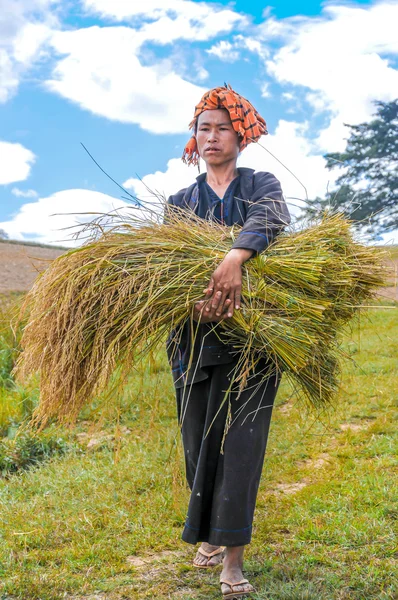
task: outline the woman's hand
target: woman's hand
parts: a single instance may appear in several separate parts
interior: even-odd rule
[[[210,310],[205,312],[206,302],[205,300],[201,300],[194,305],[193,319],[198,322],[202,323],[219,322],[227,318],[228,318],[228,312],[231,302],[228,298],[225,303],[225,308],[223,313],[218,317],[214,309],[210,308]]]
[[[218,318],[224,316],[229,317],[233,316],[234,309],[240,310],[241,300],[242,274],[241,266],[253,255],[253,250],[241,249],[232,249],[213,273],[208,288],[204,291],[206,306],[203,312],[205,316],[214,315]]]

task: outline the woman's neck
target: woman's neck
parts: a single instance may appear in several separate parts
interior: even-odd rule
[[[207,173],[206,180],[210,185],[214,185],[219,187],[227,184],[237,177],[238,173],[236,165],[236,162],[231,164],[216,166],[211,165],[207,165]]]

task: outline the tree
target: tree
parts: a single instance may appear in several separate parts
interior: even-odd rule
[[[3,229],[0,229],[0,239],[8,239],[8,235],[7,234]]]
[[[341,153],[331,153],[325,155],[327,169],[344,169],[344,173],[336,181],[337,189],[328,193],[325,199],[317,198],[305,210],[305,216],[312,216],[330,205],[349,214],[351,219],[360,222],[364,229],[374,237],[384,232],[398,228],[398,99],[391,102],[375,102],[377,109],[373,120],[357,125],[346,125],[350,131],[345,151]]]

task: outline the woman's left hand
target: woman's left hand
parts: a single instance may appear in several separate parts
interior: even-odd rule
[[[245,261],[249,259],[253,254],[253,250],[241,249],[232,249],[213,273],[209,284],[207,288],[204,292],[207,303],[205,310],[205,314],[211,312],[220,317],[228,307],[227,317],[232,317],[234,309],[240,309],[241,299],[242,275],[241,268]],[[230,304],[225,305],[226,299],[230,300]]]
[[[223,314],[217,317],[211,308],[210,311],[204,312],[206,305],[206,301],[202,300],[197,302],[194,306],[193,317],[194,320],[201,323],[208,323],[215,322],[217,323],[228,318],[228,308],[231,303],[228,298],[225,302],[225,306]]]

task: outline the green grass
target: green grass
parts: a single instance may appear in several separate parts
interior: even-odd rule
[[[16,324],[16,317],[20,300],[20,293],[0,297],[0,476],[7,477],[11,474],[24,470],[43,462],[56,455],[64,455],[69,449],[70,444],[53,428],[49,428],[44,432],[39,433],[21,428],[22,423],[31,417],[33,409],[37,404],[39,395],[38,382],[33,379],[26,388],[16,384],[12,372],[18,352],[20,333],[20,328]]]
[[[196,570],[190,566],[194,549],[180,541],[188,497],[182,469],[182,455],[175,415],[173,386],[163,350],[151,365],[132,375],[122,397],[116,399],[107,418],[102,403],[85,410],[75,431],[58,432],[70,445],[68,453],[0,481],[0,598],[28,600],[91,599],[120,600],[130,598],[201,600],[222,598],[217,583],[219,573]],[[253,542],[247,550],[246,575],[257,588],[256,600],[380,600],[398,598],[397,565],[397,485],[398,377],[397,366],[398,334],[396,310],[374,310],[347,336],[346,349],[355,361],[346,363],[341,393],[336,408],[317,420],[295,401],[286,385],[282,385],[274,414],[255,519]],[[16,391],[5,390],[2,403]],[[12,398],[6,410],[13,412]],[[103,422],[93,424],[101,413]]]

